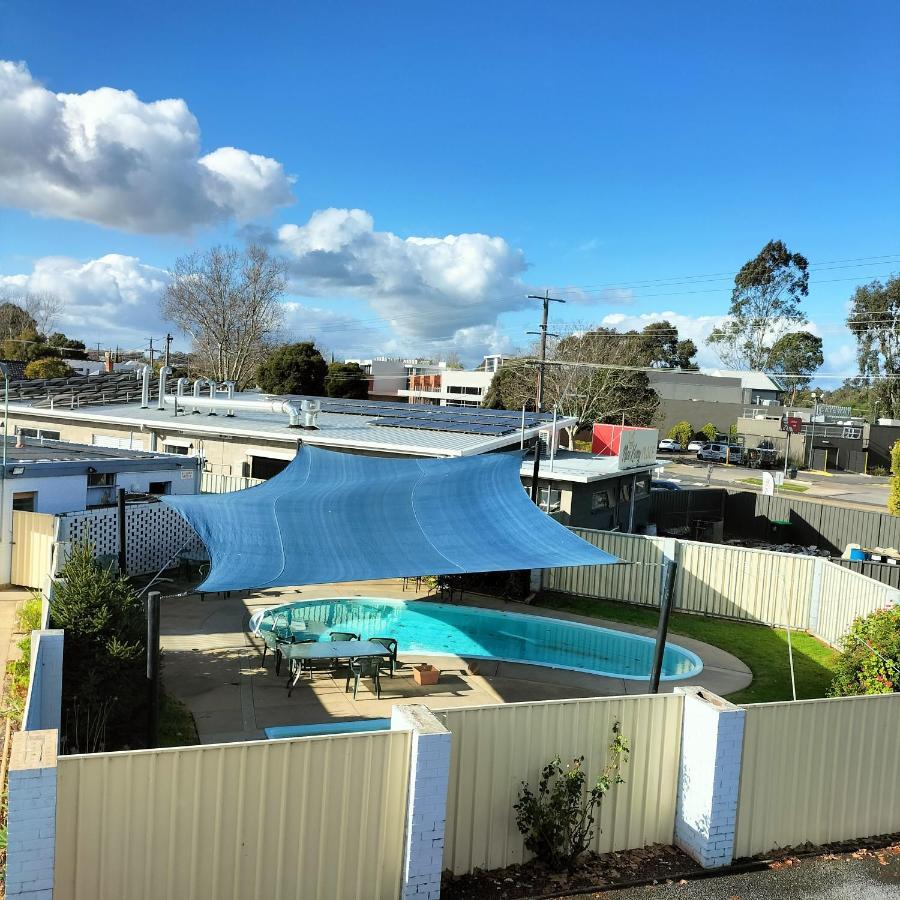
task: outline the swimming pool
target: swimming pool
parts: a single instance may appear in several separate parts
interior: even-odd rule
[[[290,629],[297,638],[328,640],[330,631],[349,631],[364,637],[385,636],[397,638],[400,654],[443,654],[467,658],[481,658],[537,665],[634,680],[649,678],[655,641],[644,636],[541,616],[430,602],[367,598],[345,599],[309,599],[286,604],[255,613],[249,623],[252,632],[271,630],[275,626]],[[666,643],[661,678],[671,680],[695,676],[703,670],[699,656],[677,645]]]

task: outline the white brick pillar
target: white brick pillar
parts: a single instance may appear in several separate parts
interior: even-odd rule
[[[451,744],[451,734],[426,706],[417,704],[392,707],[391,730],[411,730],[411,758],[404,852],[403,881],[400,895],[402,899],[437,900],[440,896]]]
[[[706,869],[729,865],[732,861],[740,775],[745,711],[703,688],[676,688],[684,697],[681,756],[675,825],[675,843]]]
[[[8,797],[8,832],[6,896],[36,900],[52,900],[54,881],[58,730],[22,731],[14,735],[9,768]]]

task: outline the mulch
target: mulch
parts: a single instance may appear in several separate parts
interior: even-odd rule
[[[570,873],[553,871],[535,861],[490,871],[478,870],[466,875],[454,876],[448,872],[443,874],[441,896],[442,900],[514,900],[571,894],[631,883],[637,881],[663,882],[678,879],[702,871],[700,865],[674,846],[652,845],[644,848],[603,854],[589,853],[582,857],[577,869]]]

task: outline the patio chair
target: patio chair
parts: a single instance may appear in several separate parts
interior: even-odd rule
[[[371,657],[350,659],[347,679],[345,686],[345,693],[349,691],[350,679],[354,678],[353,698],[356,699],[360,678],[365,677],[373,679],[377,699],[381,698],[380,669],[379,659]]]
[[[396,639],[389,637],[369,637],[368,640],[375,643],[383,645],[391,654],[388,661],[389,667],[389,676],[393,679],[397,664],[398,643]],[[382,660],[379,665],[384,666],[386,663]]]
[[[304,666],[304,661],[301,659],[294,661],[289,661],[287,686],[289,690],[290,697],[291,684],[294,676],[294,670],[293,668],[295,661],[302,674]],[[315,638],[298,638],[294,637],[289,643],[293,644],[316,643]],[[307,668],[312,678],[312,661],[307,661]],[[278,674],[278,670],[276,670],[276,675]]]
[[[355,633],[334,631],[335,632],[330,632],[329,636],[331,641],[346,641],[359,640],[361,636]]]

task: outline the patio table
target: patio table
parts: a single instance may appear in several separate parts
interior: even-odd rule
[[[306,660],[329,659],[345,659],[371,657],[390,657],[390,652],[384,645],[370,641],[330,641],[299,643],[278,643],[278,650],[289,663],[298,662],[297,668],[288,682],[288,697],[301,677],[302,671],[301,662]]]

